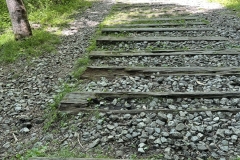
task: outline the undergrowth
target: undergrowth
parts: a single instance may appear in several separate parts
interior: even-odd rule
[[[217,2],[223,5],[228,8],[236,11],[238,16],[240,16],[240,0],[208,0],[211,2]]]
[[[13,62],[23,56],[29,58],[41,55],[45,53],[50,53],[56,51],[56,45],[60,43],[61,29],[65,27],[73,20],[72,16],[76,13],[76,9],[80,12],[91,6],[93,2],[89,0],[40,0],[42,1],[26,0],[24,1],[28,14],[28,18],[32,27],[33,32],[33,36],[21,41],[15,41],[11,28],[11,22],[5,0],[0,0],[0,45],[0,63],[6,63]],[[54,28],[54,33],[49,31]]]
[[[66,94],[75,90],[76,90],[75,86],[71,86],[68,84],[63,84],[62,89],[62,91],[55,96],[54,101],[53,103],[49,104],[49,106],[46,110],[45,119],[47,120],[43,127],[45,131],[48,131],[50,129],[54,122],[61,121],[61,120],[65,121],[67,119],[67,115],[59,112],[58,109],[58,105],[59,107],[60,102]]]

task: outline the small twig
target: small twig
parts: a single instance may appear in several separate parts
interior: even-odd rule
[[[78,142],[81,148],[84,149],[84,148],[81,143],[79,138],[79,134],[77,134],[78,136]]]
[[[87,152],[89,148],[84,149],[84,148],[80,141],[80,137],[78,133],[78,142],[80,146],[83,150],[83,152],[87,153]]]
[[[16,143],[18,140],[15,134],[13,132],[12,134],[15,140]]]
[[[68,137],[66,137],[62,140],[61,141],[60,143],[62,144],[66,139],[67,141]]]

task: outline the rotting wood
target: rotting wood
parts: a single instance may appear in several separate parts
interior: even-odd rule
[[[78,114],[80,112],[100,112],[112,114],[138,114],[142,112],[147,113],[167,112],[168,113],[177,113],[181,111],[185,111],[189,113],[202,112],[208,111],[215,112],[229,112],[236,113],[240,112],[240,110],[239,108],[233,109],[212,108],[206,109],[199,109],[185,110],[181,110],[163,109],[156,109],[150,110],[146,109],[132,110],[114,110],[100,109],[96,109],[78,108],[72,108],[70,105],[69,108],[66,110],[59,110],[62,112],[70,114]]]
[[[188,22],[184,23],[159,23],[143,24],[125,24],[113,26],[111,25],[112,27],[150,27],[165,26],[181,26],[196,25],[205,25],[208,23],[204,22]],[[107,27],[110,26],[110,25],[106,25],[103,27]]]
[[[171,56],[188,55],[239,55],[240,53],[239,51],[233,50],[222,50],[220,51],[194,51],[176,52],[165,52],[161,53],[143,52],[138,52],[134,53],[130,52],[129,53],[121,52],[114,52],[94,51],[89,54],[89,57],[92,58],[110,57],[127,57],[144,56]]]
[[[185,20],[196,20],[200,18],[197,17],[174,17],[170,18],[158,18],[144,19],[136,19],[130,20],[128,21],[137,22],[141,22],[156,21],[170,21]]]
[[[197,109],[182,110],[160,109],[148,110],[142,109],[136,110],[138,109],[130,110],[111,110],[99,109],[85,108],[87,107],[91,104],[93,99],[100,99],[98,98],[107,99],[112,99],[116,98],[129,99],[138,98],[136,99],[143,98],[153,97],[164,98],[162,97],[169,98],[223,98],[230,98],[228,97],[235,98],[240,97],[240,92],[145,92],[147,93],[141,92],[73,92],[68,94],[63,98],[63,99],[60,104],[59,109],[61,111],[69,113],[77,113],[81,111],[82,112],[86,111],[87,112],[92,112],[96,111],[101,112],[108,112],[110,111],[114,113],[131,113],[131,114],[143,112],[157,112],[161,111],[166,112],[173,112],[184,111],[193,112],[210,111],[217,112],[215,111],[234,112],[239,112],[240,108],[235,109],[233,108],[227,109],[219,108]],[[84,106],[83,108],[83,100],[82,102],[83,96],[86,100]],[[91,99],[90,101],[88,100]]]
[[[188,98],[215,98],[226,97],[224,98],[231,97],[240,97],[240,92],[213,92],[215,91],[207,92],[79,92],[75,91],[77,92],[72,92],[67,94],[63,99],[61,102],[62,103],[69,103],[69,100],[79,99],[79,97],[81,97],[80,99],[83,99],[82,96],[86,98],[94,98],[92,99],[101,98],[119,98],[117,97],[124,98],[137,98],[156,97],[168,97],[177,98],[181,97]]]
[[[232,51],[236,52],[240,52],[240,50],[238,49],[228,49],[230,50],[222,49],[218,49],[214,50],[216,49],[210,50],[198,49],[190,50],[192,49],[187,50],[177,49],[164,49],[162,50],[143,51],[131,51],[127,53],[140,53],[138,52],[143,53],[161,53],[176,52],[192,52],[201,51],[199,52],[204,51],[226,51],[230,52]],[[108,54],[123,53],[120,51],[93,51],[90,53],[95,53]]]
[[[81,78],[85,78],[90,79],[88,78],[107,77],[113,77],[126,75],[126,76],[130,75],[132,76],[140,74],[149,75],[153,73],[157,73],[157,72],[162,75],[236,75],[240,74],[240,67],[224,67],[220,68],[216,67],[150,67],[128,67],[108,66],[88,66],[86,70],[82,75]]]
[[[173,52],[178,52],[193,51],[206,51],[204,50],[196,50],[198,49],[194,50],[179,50],[181,49],[177,50],[171,49],[168,49],[164,50],[159,50],[147,51],[147,52],[143,51],[132,51],[128,53],[140,53],[138,52],[145,53],[149,53],[149,52],[152,53],[158,53]],[[93,51],[90,53],[97,53],[108,54],[121,53],[121,51]],[[214,51],[220,51],[218,50],[211,50]]]
[[[125,28],[121,27],[123,28],[104,28],[103,27],[102,32],[161,32],[178,31],[214,31],[214,29],[212,28]]]
[[[163,41],[170,41],[174,42],[185,41],[227,41],[228,39],[224,37],[204,36],[206,37],[165,37],[167,36],[161,37],[120,37],[106,36],[102,36],[96,39],[97,42],[111,42],[132,41],[139,42],[146,41],[150,42]]]
[[[122,2],[117,2],[117,5],[116,3],[115,9],[121,9],[122,10],[124,8],[131,8],[135,7],[133,8],[144,7],[151,7],[151,6],[155,7],[157,6],[153,3],[139,3],[133,4],[135,3],[130,4],[120,3]],[[161,7],[165,6],[163,5],[165,4],[161,4]]]
[[[134,4],[124,4],[120,3],[120,4],[117,3],[115,7],[115,9],[121,9],[122,10],[124,8],[131,8],[134,7],[134,8],[138,7],[136,8],[141,7],[149,7],[154,6],[154,4],[148,3],[144,3],[138,4],[140,3]]]

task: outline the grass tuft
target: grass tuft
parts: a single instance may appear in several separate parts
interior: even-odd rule
[[[82,73],[83,75],[83,73],[86,69],[86,68],[90,62],[90,60],[88,56],[84,56],[84,57],[78,59],[76,64],[75,67],[75,68],[73,72],[73,77],[78,79],[81,75]]]
[[[57,121],[58,119],[59,121],[63,119],[64,120],[68,119],[67,118],[67,115],[59,112],[58,109],[58,105],[59,107],[60,102],[66,94],[75,90],[76,90],[75,86],[71,86],[67,84],[63,84],[63,86],[62,90],[59,94],[55,96],[54,101],[53,103],[49,105],[50,106],[46,109],[46,113],[45,116],[46,122],[44,126],[44,130],[47,131],[49,130],[53,123]]]

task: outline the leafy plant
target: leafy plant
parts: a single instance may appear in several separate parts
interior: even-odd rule
[[[17,159],[22,160],[26,160],[32,157],[42,157],[46,156],[47,146],[40,146],[42,147],[33,148],[29,150],[28,149],[24,155],[18,154],[16,156]]]

